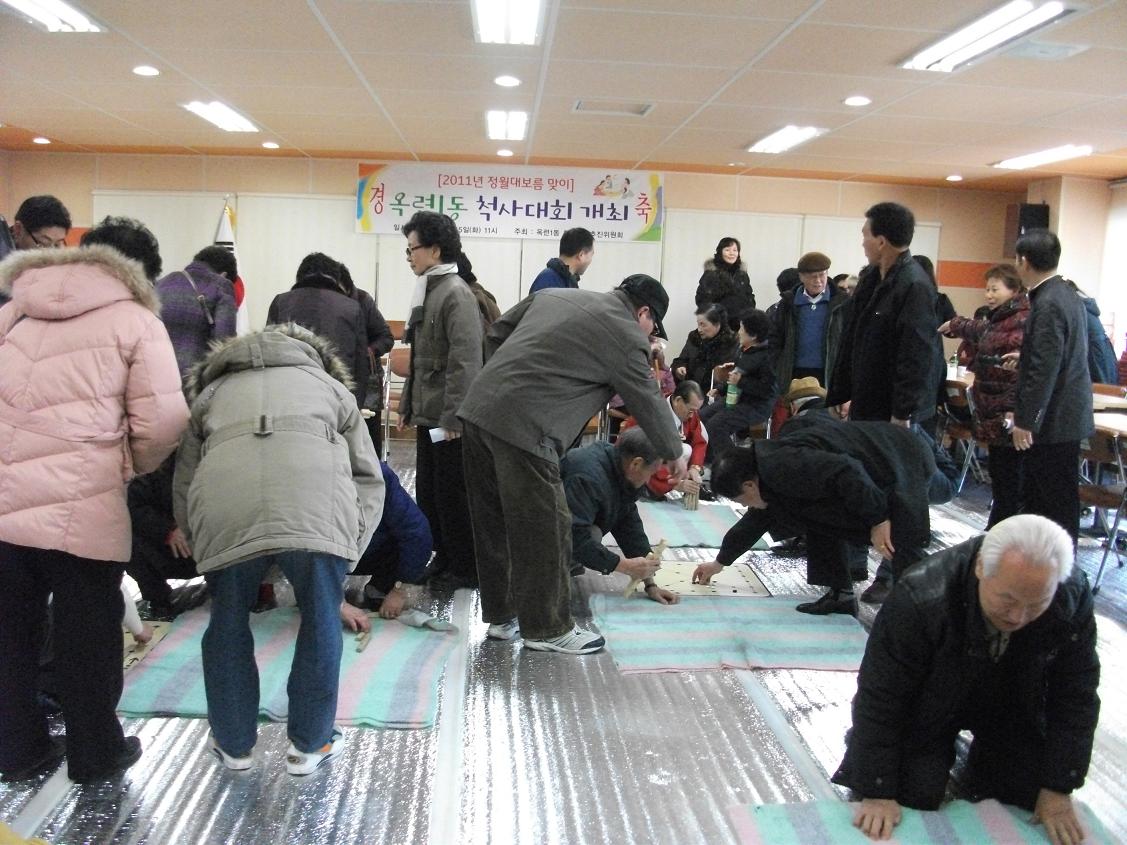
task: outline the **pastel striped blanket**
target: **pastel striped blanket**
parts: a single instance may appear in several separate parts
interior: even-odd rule
[[[447,660],[458,639],[452,634],[409,627],[398,622],[373,619],[370,642],[362,652],[356,652],[355,634],[341,630],[344,639],[337,718],[342,725],[408,729],[433,727],[436,716],[439,684]],[[200,644],[210,616],[206,605],[179,616],[161,643],[125,676],[125,685],[118,711],[125,716],[163,716],[206,717],[207,711]],[[260,680],[260,716],[271,721],[285,721],[289,709],[286,685],[294,651],[300,618],[296,608],[282,608],[250,616]]]
[[[902,820],[889,840],[882,840],[893,845],[1048,845],[1049,839],[1043,826],[1031,824],[1031,812],[990,800],[974,804],[964,801],[954,801],[933,812],[903,809]],[[742,805],[729,808],[728,813],[741,845],[870,845],[872,841],[851,824],[855,804],[831,800],[801,803],[765,805]],[[1074,801],[1081,824],[1088,834],[1084,845],[1112,845],[1111,837],[1085,804]]]
[[[739,517],[728,504],[701,502],[695,511],[685,510],[680,501],[670,501],[660,502],[638,502],[638,511],[648,538],[654,543],[664,537],[669,547],[705,547],[718,548],[725,533],[738,521]],[[765,537],[755,545],[755,549],[767,549],[768,543]],[[613,542],[613,538],[607,534],[606,542]]]
[[[740,601],[724,597],[686,596],[677,605],[663,606],[639,597],[626,598],[602,593],[591,596],[591,610],[616,664],[623,673],[667,672],[721,669],[797,668],[854,672],[859,668],[867,638],[863,628],[853,617],[841,615],[815,616],[795,612],[796,597],[766,598]]]

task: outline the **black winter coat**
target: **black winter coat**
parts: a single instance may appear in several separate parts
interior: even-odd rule
[[[1033,432],[1034,445],[1078,441],[1087,437],[1094,429],[1092,396],[1088,362],[1088,339],[1084,304],[1060,275],[1045,280],[1030,292],[1031,313],[1026,324],[1019,365],[1015,425]]]
[[[289,291],[275,297],[269,308],[267,324],[293,322],[306,328],[331,342],[337,354],[348,367],[354,382],[353,392],[358,404],[362,406],[369,372],[368,347],[368,325],[362,305],[327,280],[300,281]]]
[[[850,416],[856,420],[879,420],[925,418],[933,413],[936,394],[934,364],[938,344],[936,306],[937,293],[922,267],[912,259],[909,251],[905,249],[882,280],[878,266],[872,265],[863,271],[851,305],[850,322],[845,328],[827,398],[828,406],[851,401]]]
[[[1088,768],[1099,711],[1099,672],[1093,602],[1085,573],[1077,566],[1058,590],[1046,613],[1011,635],[1007,649],[997,664],[991,659],[987,631],[980,607],[975,562],[984,537],[979,536],[927,558],[905,573],[875,619],[858,678],[858,690],[853,702],[853,724],[843,762],[832,781],[851,788],[863,798],[894,798],[902,791],[898,779],[903,754],[953,743],[962,727],[988,733],[992,718],[1027,726],[1030,742],[1042,745],[1041,787],[1067,794],[1082,785]],[[1001,690],[1002,701],[992,700],[986,689]],[[993,683],[1000,678],[1011,679],[1005,684]]]
[[[798,318],[794,306],[794,300],[802,285],[785,292],[773,308],[773,336],[770,344],[777,354],[776,373],[780,391],[784,393],[789,389],[797,353]],[[850,312],[849,306],[851,299],[832,285],[828,285],[832,297],[827,306],[830,310],[822,343],[823,353],[824,381],[828,382],[833,372],[843,332],[847,324]]]
[[[922,438],[903,427],[889,423],[867,422],[841,422],[817,413],[791,418],[776,439],[753,442],[759,475],[760,491],[768,506],[765,510],[751,509],[726,533],[716,560],[727,566],[749,549],[766,532],[788,537],[783,528],[814,532],[865,545],[869,544],[871,528],[889,518],[891,522],[893,547],[925,547],[930,538],[927,484],[935,470],[934,457]]]
[[[690,332],[681,353],[671,362],[671,369],[677,381],[691,380],[696,382],[706,394],[711,387],[713,370],[718,364],[734,362],[739,351],[739,343],[737,338],[725,324],[713,338],[704,339],[697,330]],[[678,367],[685,367],[687,371],[685,377],[677,378]]]
[[[721,305],[727,310],[729,326],[733,332],[738,330],[740,317],[745,311],[755,308],[755,298],[746,269],[746,265],[741,261],[737,270],[726,267],[717,267],[712,258],[704,264],[704,271],[698,283],[695,299],[698,308],[713,303]]]

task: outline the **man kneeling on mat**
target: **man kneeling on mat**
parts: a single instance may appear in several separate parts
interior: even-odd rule
[[[871,543],[882,556],[890,559],[897,576],[920,558],[930,538],[928,484],[936,469],[931,451],[921,438],[905,428],[886,422],[843,423],[813,415],[791,419],[778,438],[754,442],[750,447],[731,449],[714,464],[712,479],[713,490],[750,508],[725,535],[716,561],[699,565],[693,575],[694,582],[704,583],[751,548],[765,532],[784,537],[806,532],[808,552],[807,583],[830,588],[819,600],[798,605],[799,612],[821,615],[836,613],[857,614],[857,601],[853,589],[849,550],[849,543]]]
[[[958,793],[972,800],[992,798],[1033,811],[1054,845],[1077,845],[1085,838],[1069,794],[1083,784],[1090,760],[1100,704],[1097,692],[1100,672],[1092,597],[1085,574],[1074,563],[1072,540],[1063,528],[1045,517],[1030,514],[1005,518],[986,533],[927,558],[903,576],[876,617],[861,666],[844,760],[831,780],[852,790],[861,801],[853,823],[872,839],[889,839],[901,816],[901,805],[922,810],[936,810],[944,797],[960,731],[967,729],[974,735]]]
[[[620,433],[615,443],[597,442],[567,452],[560,465],[563,487],[571,514],[572,538],[572,575],[577,575],[587,568],[605,573],[618,572],[643,581],[646,597],[661,604],[675,604],[680,596],[655,584],[653,577],[661,562],[646,558],[652,550],[636,506],[640,491],[663,464],[662,458],[641,428],[631,428]],[[604,534],[611,534],[621,549],[620,555],[601,544]]]

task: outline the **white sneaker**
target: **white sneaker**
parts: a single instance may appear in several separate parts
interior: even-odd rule
[[[579,655],[594,653],[604,649],[605,641],[603,637],[596,633],[582,630],[576,626],[572,630],[557,637],[544,639],[524,639],[525,647],[535,650],[556,652]]]
[[[254,762],[252,753],[242,757],[236,757],[229,754],[220,747],[213,735],[209,735],[208,742],[208,748],[215,756],[221,760],[228,769],[239,771],[246,770],[252,767]]]
[[[518,619],[514,618],[504,622],[490,624],[487,631],[487,638],[494,640],[505,641],[509,641],[519,636],[520,631]]]
[[[346,742],[341,728],[334,725],[331,736],[330,741],[316,752],[301,752],[291,742],[286,757],[286,766],[289,774],[299,776],[311,774],[321,765],[332,759],[343,751]]]

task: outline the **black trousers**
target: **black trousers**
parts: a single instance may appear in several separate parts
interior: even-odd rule
[[[1057,522],[1069,533],[1075,546],[1078,540],[1080,511],[1078,477],[1080,446],[1079,441],[1045,444],[1037,444],[1034,434],[1034,445],[1020,454],[1021,463],[1019,492],[1022,512],[1042,515]]]
[[[1023,453],[1008,445],[990,445],[988,452],[988,467],[991,479],[993,502],[986,529],[1007,518],[1022,512],[1021,488],[1022,484],[1022,459]]]
[[[432,565],[434,573],[449,572],[456,576],[476,581],[478,577],[463,465],[461,439],[432,443],[428,428],[418,427],[417,433],[416,501],[429,522],[434,540],[435,557]]]
[[[169,578],[186,580],[197,577],[196,562],[191,558],[177,558],[172,555],[169,546],[163,543],[157,544],[145,537],[134,534],[131,559],[124,570],[136,581],[141,592],[142,598],[150,602],[165,604],[169,603],[171,598],[171,588],[167,582]]]
[[[49,741],[47,721],[37,703],[36,678],[46,623],[48,595],[53,595],[56,688],[66,725],[68,768],[74,778],[102,769],[123,750],[124,736],[115,712],[123,688],[122,637],[123,600],[120,589],[124,566],[119,563],[84,559],[56,550],[42,550],[0,542],[0,771],[16,770],[42,755]]]
[[[867,564],[867,546],[808,531],[806,535],[807,551],[807,583],[835,589],[851,589],[854,582],[864,581],[868,579]]]
[[[350,574],[356,576],[370,576],[370,585],[375,589],[384,594],[388,593],[398,581],[404,580],[398,576],[400,559],[399,546],[394,540],[390,540],[375,548],[370,545],[358,562],[356,567]]]

